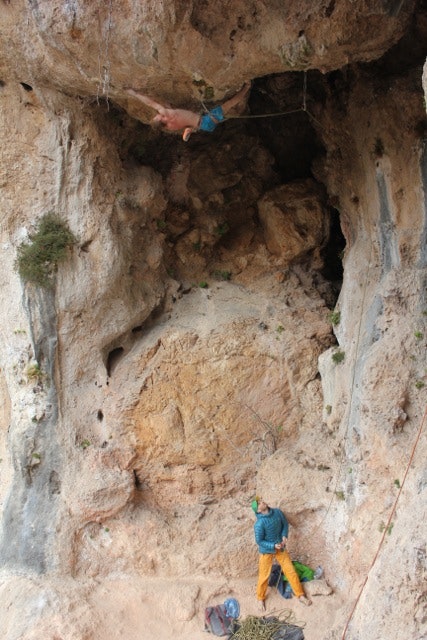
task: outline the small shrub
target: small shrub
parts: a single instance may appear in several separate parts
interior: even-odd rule
[[[38,378],[41,374],[41,370],[39,365],[38,363],[34,363],[34,364],[29,365],[27,369],[27,378],[30,379],[34,379]]]
[[[278,325],[277,329],[276,330],[279,334],[283,333],[284,329],[285,328],[281,325]]]
[[[338,364],[343,362],[345,358],[345,354],[343,351],[339,350],[337,351],[335,351],[332,355],[332,359],[335,364]]]
[[[325,406],[325,410],[328,415],[330,415],[332,411],[332,406],[328,404],[328,405]]]
[[[341,315],[340,311],[330,311],[327,317],[328,321],[334,326],[339,325],[341,317]]]
[[[48,213],[39,222],[36,232],[30,236],[30,243],[22,243],[18,248],[15,266],[20,276],[24,281],[29,282],[41,287],[48,287],[52,285],[52,279],[57,267],[57,264],[67,256],[67,249],[76,243],[76,238],[65,224],[54,213]]]
[[[204,93],[204,98],[206,101],[213,100],[214,96],[214,90],[212,86],[206,86]]]
[[[384,522],[381,522],[379,526],[379,532],[384,532],[384,530],[386,530],[388,535],[390,535],[394,526],[394,523],[390,523],[390,524],[386,529],[386,524],[385,526]]]
[[[421,340],[423,337],[423,333],[420,331],[415,331],[414,334],[415,338],[419,340]]]
[[[338,499],[342,501],[346,500],[345,499],[345,496],[344,491],[336,491],[335,494],[337,498]]]
[[[213,274],[218,280],[229,281],[231,278],[231,272],[227,270],[215,270]]]
[[[33,363],[28,366],[26,372],[27,379],[29,382],[41,384],[46,378],[46,373],[41,370],[39,363]]]
[[[89,447],[91,443],[90,442],[88,439],[84,439],[81,443],[80,445],[82,449],[85,449]]]
[[[395,479],[394,481],[394,485],[399,489],[401,488],[401,485],[399,479]]]
[[[417,380],[415,384],[415,386],[417,389],[421,389],[424,388],[425,384],[423,380]]]
[[[208,283],[205,281],[201,281],[198,286],[201,288],[208,288]]]
[[[229,230],[229,226],[227,222],[223,222],[225,223],[218,224],[214,231],[216,234],[217,235],[221,237],[226,234]]]

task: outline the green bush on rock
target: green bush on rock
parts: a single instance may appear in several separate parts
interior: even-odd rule
[[[67,249],[76,243],[76,238],[65,223],[56,215],[52,213],[48,213],[39,220],[36,232],[30,236],[30,243],[24,242],[18,248],[15,266],[20,276],[24,281],[29,282],[41,287],[51,287],[53,278],[58,263],[66,258]]]

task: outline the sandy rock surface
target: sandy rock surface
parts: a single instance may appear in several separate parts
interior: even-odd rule
[[[100,3],[3,1],[0,19],[0,185],[3,205],[0,220],[0,565],[0,629],[5,640],[196,639],[203,633],[203,609],[232,595],[240,601],[243,616],[254,613],[257,558],[250,501],[256,492],[285,511],[291,525],[289,548],[293,558],[325,570],[326,583],[311,585],[314,605],[307,609],[272,592],[268,610],[290,609],[305,626],[306,640],[372,639],[426,638],[426,335],[426,215],[427,171],[425,98],[422,89],[427,21],[424,3],[379,1],[217,3],[131,2]],[[228,120],[211,135],[195,134],[188,143],[147,126],[152,114],[124,92],[134,85],[178,106],[197,109],[233,94],[246,79],[253,82],[243,117]],[[76,237],[46,290],[21,280],[16,268],[17,250],[32,240],[39,221],[50,211],[58,215]]]

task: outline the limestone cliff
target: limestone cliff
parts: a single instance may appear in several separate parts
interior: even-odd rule
[[[310,610],[272,593],[269,607],[289,606],[306,624],[306,640],[422,638],[427,635],[425,423],[426,396],[427,128],[423,82],[427,28],[427,3],[395,0],[212,2],[14,0],[2,3],[0,16],[1,234],[2,328],[0,334],[0,623],[5,640],[132,638],[199,638],[205,606],[234,594],[246,615],[255,611],[254,592],[257,559],[249,502],[255,491],[286,511],[292,526],[290,552],[310,565],[322,565],[334,595],[316,597]],[[252,83],[247,108],[209,134],[196,133],[186,142],[148,126],[153,113],[125,91],[132,85],[162,102],[197,110],[230,96],[249,79]],[[21,280],[16,268],[17,250],[33,238],[39,221],[53,211],[77,238],[46,289]]]

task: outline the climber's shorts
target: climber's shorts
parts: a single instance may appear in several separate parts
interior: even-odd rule
[[[202,115],[201,118],[199,128],[200,131],[210,132],[214,131],[218,123],[224,120],[224,116],[223,111],[221,106],[219,105],[207,113]]]

